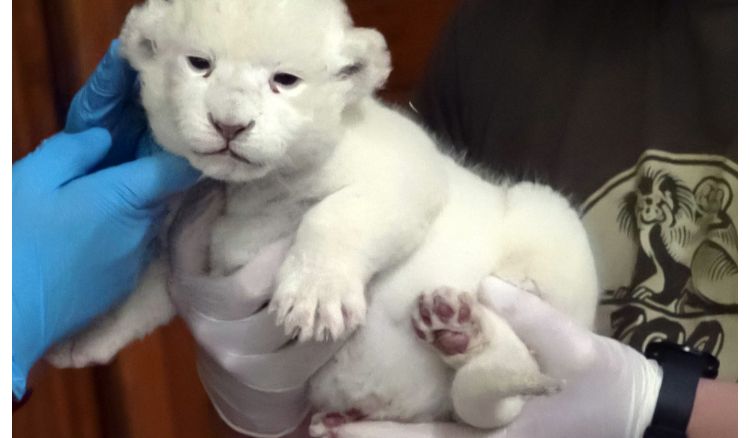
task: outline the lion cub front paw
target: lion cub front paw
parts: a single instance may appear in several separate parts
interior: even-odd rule
[[[91,331],[89,332],[84,332],[66,341],[56,344],[46,353],[45,358],[47,361],[57,368],[80,368],[93,365],[105,364],[111,361],[116,355],[120,349],[124,347],[125,342],[117,337],[110,334],[97,331]]]
[[[280,271],[276,289],[268,309],[276,314],[277,325],[283,326],[287,335],[296,335],[298,340],[303,342],[314,338],[316,341],[337,340],[350,333],[364,322],[366,311],[366,301],[364,291],[364,282],[355,275],[343,269],[334,269],[323,267],[304,266],[293,259],[286,262]]]

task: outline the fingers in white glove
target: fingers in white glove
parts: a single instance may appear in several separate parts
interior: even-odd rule
[[[384,437],[395,438],[501,438],[505,436],[504,431],[484,431],[453,423],[431,423],[407,424],[382,421],[384,422],[355,422],[344,425],[336,429],[336,438],[380,438]]]
[[[185,274],[184,263],[177,265],[176,274],[173,279],[175,286],[173,296],[181,308],[194,310],[215,320],[224,321],[244,320],[254,314],[269,302],[273,290],[274,274],[283,260],[291,243],[291,239],[280,239],[262,249],[258,255],[243,268],[226,277],[207,277],[203,275],[193,275]],[[182,253],[172,257],[178,261],[189,259]],[[272,322],[271,327],[277,328]]]
[[[553,377],[570,377],[578,370],[587,368],[596,358],[592,337],[590,333],[533,294],[495,277],[487,277],[480,285],[479,298],[481,302],[494,310],[509,323],[517,335],[535,355],[540,366],[545,373]]]

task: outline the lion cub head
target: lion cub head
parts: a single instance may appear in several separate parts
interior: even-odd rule
[[[130,12],[121,35],[124,55],[140,74],[142,99],[156,140],[172,152],[183,156],[208,176],[229,181],[251,181],[275,172],[294,172],[320,160],[330,152],[342,134],[346,112],[384,83],[390,70],[390,59],[383,36],[375,30],[353,27],[348,11],[341,0],[148,0]]]

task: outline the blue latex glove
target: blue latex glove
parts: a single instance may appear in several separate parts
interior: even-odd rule
[[[74,96],[67,116],[65,132],[76,133],[94,127],[106,128],[112,134],[113,144],[105,157],[96,167],[102,168],[132,160],[137,157],[146,156],[163,151],[159,145],[155,143],[148,127],[144,110],[139,101],[140,84],[137,78],[137,74],[119,54],[120,42],[115,40],[93,74],[81,90]]]
[[[162,152],[134,160],[136,149],[153,148],[143,111],[136,101],[136,74],[118,54],[119,44],[115,42],[94,74],[73,101],[67,118],[66,131],[49,138],[29,156],[14,164],[12,180],[13,272],[12,308],[13,314],[13,392],[19,398],[24,394],[29,370],[52,344],[82,328],[94,318],[119,302],[133,289],[142,270],[149,259],[153,241],[165,212],[165,199],[195,183],[199,175],[184,159]]]

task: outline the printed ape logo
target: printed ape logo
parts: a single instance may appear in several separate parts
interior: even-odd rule
[[[721,356],[736,371],[737,257],[737,172],[736,165],[721,157],[667,154],[659,151],[648,151],[634,168],[620,174],[591,197],[584,206],[584,222],[591,236],[601,283],[604,289],[598,328],[642,351],[653,339],[667,339]]]
[[[637,300],[649,302],[680,314],[687,312],[689,307],[713,313],[736,310],[736,305],[729,307],[712,301],[710,292],[722,287],[725,282],[737,284],[737,233],[735,225],[727,213],[727,209],[733,198],[732,190],[726,181],[713,176],[705,177],[692,191],[674,176],[646,166],[644,173],[639,176],[636,189],[625,196],[618,214],[618,220],[621,230],[638,241],[640,248],[635,280],[632,287],[617,293],[619,297],[629,293]]]

